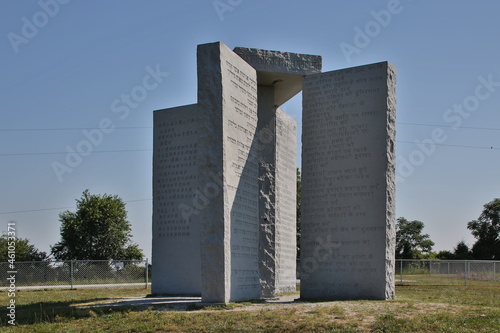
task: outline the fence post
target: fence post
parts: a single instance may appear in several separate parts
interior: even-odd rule
[[[149,288],[148,287],[148,281],[149,279],[148,272],[149,274],[148,269],[148,260],[146,257],[145,264],[145,289]]]
[[[400,281],[402,284],[403,280],[403,261],[404,260],[400,259]]]
[[[493,265],[493,279],[495,282],[496,278],[496,262],[494,262]]]
[[[466,287],[467,283],[467,262],[465,259],[464,264],[464,284]]]
[[[73,289],[74,281],[74,260],[71,260],[70,263],[70,279],[71,289]]]
[[[470,270],[471,263],[469,260],[467,264],[468,269],[467,272],[468,270],[467,274],[467,278],[469,279],[471,274],[469,273],[471,273]]]

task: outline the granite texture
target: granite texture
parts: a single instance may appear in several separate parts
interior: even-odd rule
[[[275,292],[279,293],[295,292],[297,283],[296,270],[296,253],[297,249],[296,238],[296,179],[297,129],[297,125],[296,121],[282,110],[279,107],[276,111],[276,174],[275,178],[276,188],[276,207],[275,211],[276,217],[275,237],[276,249],[276,257],[275,264],[276,275]]]
[[[153,170],[153,233],[152,245],[153,275],[159,277],[152,282],[152,294],[168,294],[201,295],[201,266],[199,234],[199,224],[200,210],[204,195],[196,189],[197,185],[198,169],[196,162],[197,158],[197,133],[200,120],[197,105],[189,105],[181,107],[154,111]],[[182,156],[180,161],[171,156]]]
[[[238,47],[233,50],[253,67],[257,70],[257,80],[259,86],[267,86],[274,87],[274,106],[279,107],[302,90],[302,84],[303,76],[321,72],[322,62],[321,56],[304,54],[256,49]]]
[[[219,42],[198,45],[198,104],[156,111],[154,116],[153,189],[153,271],[155,278],[151,293],[202,295],[203,303],[224,303],[274,297],[280,293],[296,291],[296,122],[279,107],[303,89],[302,172],[302,220],[301,297],[315,299],[394,299],[395,199],[395,69],[387,62],[321,73],[321,56],[237,47],[233,50]]]
[[[302,192],[301,285],[301,297],[315,299],[392,299],[394,295],[394,272],[395,212],[394,159],[395,125],[395,71],[390,64],[385,62],[307,76],[304,81],[303,102],[302,159]]]
[[[274,88],[267,86],[259,86],[259,114],[258,126],[259,156],[259,208],[260,222],[259,261],[261,292],[261,298],[273,298],[279,293],[296,291],[296,162],[296,121],[280,109],[276,109],[273,103]]]
[[[259,213],[258,204],[258,145],[256,140],[257,118],[257,85],[256,71],[222,43],[198,45],[198,104],[204,123],[199,139],[200,151],[199,156],[200,188],[213,181],[212,175],[219,175],[221,186],[220,194],[213,197],[203,214],[201,228],[202,301],[223,303],[260,298],[258,254]]]
[[[322,68],[322,60],[321,56],[278,51],[266,50],[252,48],[236,47],[233,51],[246,61],[254,68],[258,71],[304,75],[320,73]]]

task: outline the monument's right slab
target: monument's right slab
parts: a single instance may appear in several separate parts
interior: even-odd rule
[[[305,76],[303,84],[302,176],[301,229],[301,297],[307,299],[394,299],[395,194],[395,68],[387,62]]]

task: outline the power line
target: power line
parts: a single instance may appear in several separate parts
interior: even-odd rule
[[[24,128],[4,129],[0,129],[0,132],[15,132],[36,131],[63,131],[84,130],[100,129],[102,128],[94,127],[89,127],[81,128],[73,127],[69,127],[67,128]],[[115,127],[111,129],[114,130],[120,130],[141,129],[153,129],[153,127],[151,126],[146,126],[142,127],[138,126],[133,126],[135,127]]]
[[[476,146],[458,145],[444,144],[440,144],[434,143],[435,146],[444,146],[451,147],[464,148],[481,149],[496,150],[500,150],[500,148],[495,147],[491,146]],[[416,144],[418,144],[416,142],[406,141],[396,141],[397,143]]]
[[[37,212],[55,210],[66,209],[75,208],[73,207],[59,207],[57,208],[37,209],[31,210],[29,210],[14,211],[6,212],[0,212],[0,215],[9,214],[26,213],[33,212]]]
[[[500,128],[489,128],[479,127],[455,126],[448,125],[432,124],[411,123],[402,122],[398,122],[395,124],[402,125],[420,126],[429,127],[442,127],[447,128],[466,129],[481,130],[500,131]]]
[[[101,129],[97,127],[68,127],[66,128],[22,128],[4,129],[0,129],[0,132],[14,132],[37,131],[63,131],[84,130]],[[398,125],[422,126],[425,127],[442,127],[447,128],[466,129],[481,130],[500,131],[500,128],[475,127],[465,126],[457,126],[438,124],[427,124],[419,123],[401,122],[397,122]],[[153,129],[153,126],[133,126],[129,127],[116,127],[112,130],[120,130],[143,129]]]
[[[11,214],[25,213],[34,212],[38,212],[55,210],[70,209],[75,207],[76,206],[72,206],[70,207],[64,207],[52,208],[40,209],[24,210],[16,211],[4,212],[0,212],[0,215]],[[123,201],[126,203],[138,202],[145,201],[150,201],[153,199],[151,198],[147,199],[139,199],[135,200]]]
[[[0,158],[2,156],[21,156],[42,155],[53,155],[68,154],[69,152],[65,151],[67,152],[49,152],[29,153],[12,153],[0,154]],[[118,150],[98,151],[94,151],[88,153],[112,153],[133,152],[141,152],[152,151],[152,149],[139,149],[135,150]]]
[[[49,155],[64,155],[70,152],[40,152],[38,153],[10,153],[0,154],[0,157],[23,156]],[[492,146],[473,146],[461,145],[441,144],[433,143],[437,146],[442,146],[462,148],[481,149],[498,150],[500,149]],[[90,153],[113,153],[136,152],[150,152],[154,150],[150,149],[138,149],[136,150],[118,150],[98,151],[94,151]],[[397,143],[416,144],[415,142],[409,141],[396,141]]]

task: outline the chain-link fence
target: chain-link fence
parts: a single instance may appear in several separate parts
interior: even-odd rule
[[[500,261],[472,260],[416,260],[396,259],[396,284],[413,285],[417,284],[426,285],[500,285]]]
[[[45,261],[17,262],[11,267],[12,263],[4,262],[0,263],[0,288],[5,290],[9,285],[8,276],[15,275],[15,288],[37,289],[64,288],[101,287],[130,287],[134,286],[147,288],[150,278],[149,264],[147,260],[74,260],[70,261]]]

